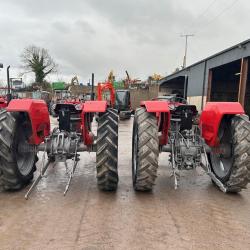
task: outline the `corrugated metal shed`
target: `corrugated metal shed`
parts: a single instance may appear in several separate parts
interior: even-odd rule
[[[210,70],[219,66],[224,65],[237,60],[241,60],[242,58],[246,58],[250,56],[250,39],[247,40],[242,42],[236,45],[224,50],[209,57],[194,64],[187,67],[164,78],[160,82],[160,88],[161,92],[164,92],[164,89],[168,87],[168,84],[173,84],[173,81],[179,77],[188,77],[187,92],[187,97],[191,97],[206,96],[208,87],[209,70]]]

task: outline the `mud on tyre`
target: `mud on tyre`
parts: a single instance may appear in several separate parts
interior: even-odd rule
[[[0,113],[0,175],[1,173],[0,180],[1,184],[5,190],[16,190],[20,189],[29,183],[33,178],[33,174],[36,169],[35,164],[38,158],[37,157],[35,149],[35,146],[28,144],[27,140],[30,135],[31,129],[31,125],[28,118],[25,114],[13,113],[8,112],[5,110],[1,110]]]
[[[209,158],[212,170],[217,178],[224,184],[229,192],[239,192],[246,187],[250,180],[250,123],[246,115],[238,115],[231,117],[227,117],[223,119],[220,127],[219,132],[220,143],[225,149],[226,153],[216,152],[211,151]]]
[[[98,122],[97,137],[97,143],[96,141],[97,147],[96,158],[97,180],[99,189],[106,191],[112,191],[117,189],[118,179],[118,169],[117,164],[118,166],[118,115],[117,110],[113,109],[108,109],[105,113],[99,114]]]
[[[140,108],[135,111],[133,130],[132,151],[132,169],[133,185],[135,190],[140,191],[148,191],[152,190],[155,180],[157,176],[158,162],[159,152],[159,148],[158,129],[156,117],[152,114],[147,112],[145,108]]]

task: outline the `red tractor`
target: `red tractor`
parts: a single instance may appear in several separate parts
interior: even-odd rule
[[[67,160],[72,158],[73,164],[68,182],[64,193],[65,195],[67,191],[79,160],[79,152],[86,151],[96,151],[96,161],[97,179],[98,185],[101,190],[114,190],[117,188],[118,180],[117,161],[118,157],[118,115],[116,110],[109,108],[106,101],[89,101],[79,104],[64,103],[56,105],[55,111],[58,116],[59,126],[50,131],[50,123],[48,109],[46,104],[43,100],[25,99],[11,100],[7,108],[0,111],[0,179],[5,190],[16,190],[22,188],[33,179],[33,175],[36,170],[37,152],[42,150],[42,166],[39,176],[33,183],[26,195],[26,199],[45,173],[51,162],[64,162],[67,169]],[[91,130],[91,124],[94,112],[99,112],[99,118],[97,132],[96,137]]]
[[[171,97],[162,97],[157,100],[146,101],[141,104],[141,108],[137,109],[135,113],[133,129],[133,142],[132,167],[133,185],[135,190],[148,191],[152,189],[157,176],[158,158],[160,152],[170,152],[170,158],[169,160],[172,170],[175,188],[177,188],[179,182],[181,170],[191,170],[197,167],[202,167],[216,185],[224,192],[239,192],[246,187],[250,180],[250,123],[248,118],[244,113],[242,106],[236,102],[208,102],[205,107],[199,119],[197,119],[197,110],[195,105],[188,105],[186,101],[181,98]]]

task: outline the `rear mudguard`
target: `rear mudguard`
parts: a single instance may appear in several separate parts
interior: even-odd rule
[[[107,108],[107,102],[105,101],[86,101],[83,106],[83,110],[85,113],[98,112],[105,112]]]
[[[206,140],[205,141],[210,147],[214,147],[218,146],[219,142],[218,135],[218,131],[222,120],[225,115],[232,115],[243,114],[245,113],[243,108],[240,103],[236,102],[208,102],[205,107],[201,114],[200,121],[200,125],[202,133],[202,137]]]
[[[146,111],[151,113],[155,113],[157,120],[159,131],[161,134],[159,138],[159,143],[160,145],[164,145],[168,143],[168,133],[170,126],[170,112],[169,107],[167,102],[161,101],[144,101],[142,102],[141,103],[141,107],[145,107]]]
[[[91,122],[90,119],[91,114],[89,113],[101,113],[106,112],[107,108],[107,101],[85,101],[83,105],[81,117],[82,117],[82,133],[83,139],[85,144],[89,146],[93,144],[94,140],[94,137],[90,130],[89,126]]]
[[[28,114],[31,123],[32,129],[32,134],[30,138],[29,139],[29,143],[37,145],[44,141],[44,138],[50,134],[50,122],[48,108],[46,104],[43,100],[25,99],[13,99],[15,100],[11,100],[7,108],[8,113],[9,112],[24,112]]]
[[[145,107],[148,113],[149,112],[165,112],[170,113],[169,106],[168,108],[168,103],[163,101],[143,101],[142,103],[141,101],[141,106],[145,106]]]

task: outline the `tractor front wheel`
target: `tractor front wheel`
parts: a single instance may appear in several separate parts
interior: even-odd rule
[[[1,184],[5,190],[16,190],[20,189],[29,183],[33,178],[33,174],[36,169],[35,164],[37,160],[36,150],[34,145],[30,145],[27,140],[28,140],[27,133],[30,129],[30,124],[28,120],[23,120],[20,114],[16,113],[10,113],[5,110],[1,110],[0,113],[0,172],[2,173],[1,178]]]
[[[250,180],[250,123],[248,119],[245,115],[236,115],[231,118],[229,117],[224,118],[221,123],[218,136],[220,140],[220,146],[217,148],[212,150],[209,157],[212,170],[217,178],[224,184],[229,192],[239,192],[246,187]]]
[[[159,148],[158,129],[156,117],[152,114],[147,112],[145,108],[138,108],[135,113],[133,128],[132,151],[132,170],[133,186],[136,191],[148,191],[152,190],[157,174],[158,164]]]
[[[117,189],[118,179],[118,166],[117,168],[118,162],[118,115],[117,110],[113,109],[108,109],[105,113],[99,114],[98,123],[97,135],[97,139],[96,146],[97,144],[96,161],[97,177],[98,185],[101,190],[108,191],[112,191]]]

